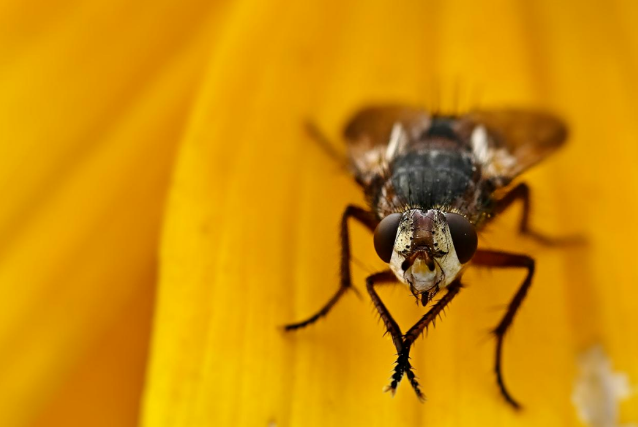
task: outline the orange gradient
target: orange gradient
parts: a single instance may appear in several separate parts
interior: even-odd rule
[[[0,426],[395,426],[582,426],[572,399],[580,354],[600,344],[616,370],[638,384],[638,279],[632,243],[638,239],[633,219],[638,208],[637,142],[638,5],[630,1],[415,1],[233,2],[188,1],[182,2],[64,1],[36,6],[6,1],[0,19],[3,65],[0,69],[0,373]],[[338,288],[338,223],[345,205],[365,203],[353,180],[304,133],[303,122],[312,119],[342,151],[341,127],[358,108],[383,101],[451,111],[508,106],[539,108],[555,112],[569,124],[570,138],[564,149],[520,178],[532,187],[533,228],[554,236],[582,235],[588,243],[574,247],[544,247],[515,233],[520,207],[513,208],[481,235],[479,246],[528,253],[538,261],[534,284],[505,341],[504,371],[507,384],[525,409],[515,413],[500,397],[492,372],[494,345],[489,333],[522,279],[523,271],[470,270],[446,317],[413,348],[412,359],[428,401],[419,403],[406,381],[393,398],[384,392],[396,353],[366,296],[347,295],[325,319],[302,331],[286,334],[278,327],[311,314]],[[366,229],[353,225],[354,283],[361,291],[366,274],[382,269]],[[407,289],[387,287],[379,292],[404,330],[423,314]],[[618,424],[638,422],[638,394],[620,402]]]

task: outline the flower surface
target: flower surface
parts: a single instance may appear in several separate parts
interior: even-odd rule
[[[638,238],[633,219],[638,208],[637,84],[638,34],[634,30],[638,9],[632,2],[407,1],[392,5],[378,1],[302,2],[126,2],[44,2],[36,14],[21,2],[7,2],[1,15],[0,180],[3,196],[0,211],[0,422],[8,426],[174,426],[477,425],[581,426],[572,396],[579,371],[579,356],[596,344],[605,350],[613,370],[638,383],[638,290],[632,242]],[[464,279],[465,286],[445,316],[413,350],[412,361],[428,400],[419,404],[406,382],[393,398],[381,391],[390,375],[396,353],[367,299],[348,294],[325,319],[307,329],[286,334],[279,326],[312,314],[338,288],[338,220],[347,203],[364,204],[363,196],[350,177],[304,131],[303,122],[312,119],[343,152],[340,132],[348,117],[361,107],[385,101],[451,112],[506,106],[548,109],[566,119],[571,137],[563,150],[520,178],[532,187],[533,228],[553,236],[584,236],[585,245],[547,248],[515,233],[520,207],[498,218],[480,237],[479,247],[528,253],[538,261],[533,286],[505,342],[504,367],[506,383],[525,409],[516,413],[501,399],[492,374],[494,345],[489,334],[522,279],[524,272],[469,270]],[[366,230],[353,224],[354,284],[362,291],[365,275],[383,269]],[[387,288],[380,293],[404,330],[423,314],[405,287]],[[635,394],[618,403],[619,423],[638,421],[638,399]]]

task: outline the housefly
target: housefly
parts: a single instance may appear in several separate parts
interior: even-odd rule
[[[351,253],[348,224],[349,219],[357,220],[372,232],[375,250],[381,260],[388,264],[388,269],[371,275],[366,280],[366,288],[396,348],[397,361],[387,390],[394,394],[399,383],[405,376],[421,401],[424,397],[409,360],[410,349],[418,337],[460,291],[462,275],[469,265],[525,269],[527,274],[508,306],[504,316],[493,330],[496,340],[494,371],[501,394],[516,409],[519,405],[506,388],[502,373],[502,351],[503,339],[531,285],[535,264],[534,259],[524,254],[478,249],[477,233],[496,215],[521,200],[524,208],[520,226],[521,233],[534,234],[528,227],[530,192],[526,183],[512,184],[513,179],[560,147],[567,137],[566,127],[558,118],[543,112],[508,109],[473,112],[458,116],[431,114],[422,110],[400,106],[378,106],[364,109],[354,116],[344,129],[350,168],[365,194],[369,207],[347,206],[341,218],[341,244],[340,287],[331,299],[314,315],[303,321],[287,325],[287,331],[302,328],[325,316],[346,292],[351,289]],[[404,333],[377,294],[376,285],[393,282],[404,283],[423,306],[430,308],[418,322]],[[432,299],[444,289],[444,295],[436,302]]]

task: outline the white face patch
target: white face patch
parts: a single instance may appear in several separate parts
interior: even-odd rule
[[[419,293],[427,292],[436,286],[440,289],[445,288],[455,280],[464,269],[464,265],[460,263],[455,249],[447,222],[443,213],[437,210],[430,210],[422,214],[419,210],[416,214],[431,219],[427,224],[427,230],[418,230],[415,221],[415,209],[404,213],[398,228],[393,251],[389,265],[397,278],[403,283],[411,286]],[[415,237],[424,233],[428,233],[428,250],[431,255],[430,262],[426,262],[425,255],[422,250],[414,247]],[[404,271],[402,267],[403,263],[416,253],[417,255],[409,268]],[[420,251],[424,257],[419,255]]]

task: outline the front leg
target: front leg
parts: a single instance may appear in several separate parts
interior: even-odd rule
[[[373,286],[385,283],[397,283],[397,279],[393,272],[388,270],[371,275],[366,279],[367,289],[375,307],[379,313],[380,317],[384,323],[386,329],[386,333],[390,334],[401,363],[397,362],[389,385],[385,387],[384,391],[391,391],[393,397],[396,392],[397,387],[403,376],[404,372],[408,372],[408,376],[420,400],[424,400],[410,364],[408,354],[404,352],[404,337],[398,325],[375,290]],[[404,359],[401,355],[405,355]]]
[[[327,315],[332,308],[349,289],[353,289],[351,281],[351,273],[350,266],[351,254],[348,224],[348,219],[353,218],[357,220],[373,232],[379,222],[373,213],[357,206],[349,205],[343,213],[341,221],[341,253],[340,276],[340,287],[330,300],[316,313],[305,320],[299,322],[286,325],[284,329],[288,331],[302,328],[313,323],[322,317]]]
[[[379,314],[381,319],[384,323],[386,329],[386,333],[390,334],[398,354],[401,352],[403,345],[403,336],[399,326],[393,318],[375,290],[373,286],[386,283],[398,283],[397,279],[393,272],[388,270],[377,273],[373,274],[367,277],[366,282],[366,287],[373,303]]]
[[[399,351],[392,382],[387,388],[394,394],[397,386],[404,373],[407,377],[419,400],[424,401],[425,399],[420,389],[420,386],[409,361],[409,354],[412,345],[416,340],[430,324],[434,324],[436,318],[445,308],[459,292],[462,286],[458,279],[447,287],[447,291],[445,295],[431,307],[429,311],[411,328],[407,331],[403,338],[402,349]]]
[[[474,265],[490,267],[509,268],[527,268],[527,274],[523,282],[508,306],[507,311],[497,326],[493,331],[497,340],[494,370],[497,378],[497,383],[502,394],[506,401],[516,409],[520,409],[520,404],[511,396],[504,383],[502,372],[502,348],[504,336],[511,325],[515,316],[519,309],[530,287],[535,268],[535,263],[531,256],[486,250],[478,250],[474,256],[473,261]]]

